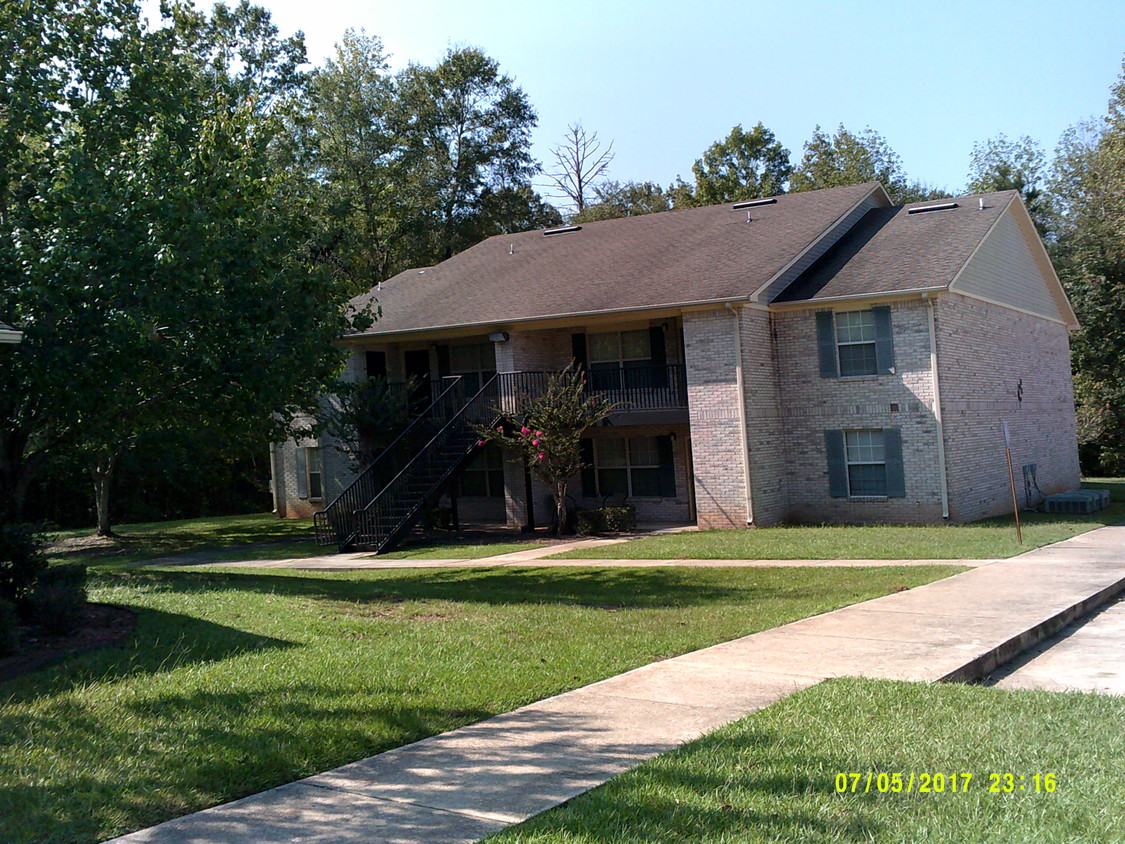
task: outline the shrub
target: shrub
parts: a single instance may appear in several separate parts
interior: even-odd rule
[[[43,543],[30,525],[5,525],[0,527],[0,599],[18,604],[34,590],[40,576],[47,568],[47,561],[43,551]]]
[[[15,606],[11,601],[0,600],[0,658],[15,652],[18,647],[19,637],[19,621]]]
[[[632,530],[636,525],[635,507],[629,506],[621,507],[604,507],[592,510],[579,511],[577,515],[577,530],[579,534],[587,536],[605,532],[620,532]]]
[[[26,618],[49,632],[64,633],[74,630],[80,622],[80,614],[87,601],[86,584],[86,567],[79,563],[52,567],[41,573],[37,586],[23,601]]]

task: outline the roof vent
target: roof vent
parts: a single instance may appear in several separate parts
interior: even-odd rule
[[[776,204],[777,200],[776,198],[768,198],[764,199],[758,199],[735,203],[732,207],[735,210],[760,206],[771,204]]]
[[[947,202],[949,203],[944,203],[908,209],[908,213],[909,215],[931,212],[948,210],[959,207],[957,202]]]
[[[550,236],[580,231],[583,227],[579,225],[570,226],[546,230],[543,232],[544,236]]]

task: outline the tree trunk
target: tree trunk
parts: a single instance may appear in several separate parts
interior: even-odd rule
[[[89,468],[94,488],[97,523],[96,536],[111,537],[115,535],[112,530],[110,512],[110,492],[117,456],[113,453],[103,453],[98,455],[94,465]]]
[[[566,508],[567,482],[566,480],[556,482],[556,517],[557,535],[561,536],[565,534],[566,530],[567,508]]]

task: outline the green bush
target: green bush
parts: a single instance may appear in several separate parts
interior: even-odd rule
[[[2,525],[0,529],[0,599],[19,604],[34,590],[41,574],[47,569],[47,561],[43,551],[43,543],[31,525]]]
[[[51,633],[68,633],[79,625],[81,611],[87,602],[86,581],[86,567],[79,563],[52,567],[41,573],[37,587],[22,601],[26,619]]]
[[[18,647],[19,637],[19,621],[15,606],[11,601],[0,600],[0,658],[15,652]]]
[[[577,513],[577,533],[586,536],[609,532],[620,532],[632,530],[636,525],[636,517],[635,508],[631,506],[605,507],[592,510],[582,510]]]

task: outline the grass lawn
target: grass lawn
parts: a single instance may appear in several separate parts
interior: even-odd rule
[[[0,841],[7,843],[97,841],[312,774],[660,659],[949,575],[955,568],[784,569],[463,569],[333,572],[105,568],[94,570],[91,598],[136,609],[137,634],[126,647],[94,652],[0,685]]]
[[[52,545],[47,549],[52,561],[81,562],[90,565],[137,562],[172,555],[207,552],[213,561],[254,557],[279,559],[308,556],[325,552],[312,541],[312,520],[286,520],[267,513],[114,526],[117,538],[94,537],[90,528],[62,531],[47,535]]]
[[[1125,699],[1080,693],[1015,692],[973,686],[916,684],[861,680],[832,680],[799,693],[623,775],[561,807],[488,839],[489,844],[652,844],[677,842],[927,842],[934,844],[1125,841],[1125,782],[1120,761],[1125,758]],[[911,773],[946,774],[945,792],[916,793],[878,793],[878,779],[865,794],[866,772],[903,773],[904,792]],[[836,793],[836,774],[843,772],[863,773],[856,793]],[[1016,775],[1012,793],[990,793],[991,773]],[[1053,793],[1035,792],[1034,774],[1054,774],[1058,782]],[[951,793],[948,774],[972,773],[967,790]]]
[[[711,530],[658,536],[607,546],[561,552],[554,558],[595,559],[979,559],[1008,557],[1100,527],[1125,521],[1125,482],[1115,479],[1096,483],[1110,489],[1115,502],[1101,512],[1088,516],[1054,515],[1039,513],[1021,513],[1023,545],[1017,545],[1012,517],[988,519],[967,524],[926,526],[858,525],[787,526],[741,530]]]

